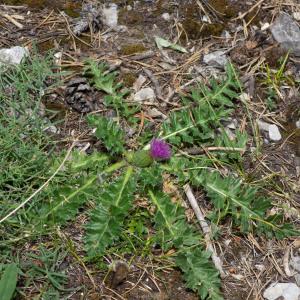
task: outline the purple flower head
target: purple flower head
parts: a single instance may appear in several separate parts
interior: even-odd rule
[[[168,160],[171,156],[171,149],[169,145],[165,142],[162,140],[157,139],[153,139],[151,142],[150,147],[150,154],[154,160]]]

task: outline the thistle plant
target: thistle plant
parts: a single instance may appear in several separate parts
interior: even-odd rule
[[[216,227],[229,218],[233,220],[232,224],[241,235],[250,233],[279,238],[298,234],[291,224],[284,223],[284,218],[280,214],[268,216],[268,210],[272,208],[272,202],[261,194],[259,189],[250,186],[232,175],[222,176],[214,166],[216,162],[220,164],[241,161],[243,156],[239,153],[216,152],[212,159],[204,154],[191,156],[176,150],[191,146],[201,147],[217,145],[221,148],[246,148],[247,136],[243,133],[238,133],[235,140],[229,139],[224,130],[218,130],[222,125],[222,121],[228,117],[237,98],[240,86],[233,67],[229,65],[227,69],[227,78],[222,82],[211,81],[211,87],[198,86],[184,99],[185,109],[170,114],[169,118],[160,126],[160,132],[154,132],[146,144],[140,144],[134,152],[128,145],[122,129],[117,122],[95,115],[88,117],[88,122],[91,127],[96,129],[95,134],[106,150],[88,155],[74,151],[57,178],[44,191],[45,201],[38,203],[26,218],[31,218],[36,228],[55,226],[62,226],[75,219],[83,207],[88,222],[84,225],[84,247],[88,260],[100,259],[110,248],[118,246],[126,229],[126,220],[135,209],[135,200],[138,196],[147,198],[153,210],[149,210],[150,221],[154,226],[155,232],[150,234],[152,242],[161,247],[164,254],[173,250],[170,258],[182,270],[187,287],[198,293],[200,299],[222,300],[219,274],[210,259],[211,254],[205,250],[205,241],[197,226],[186,219],[184,206],[181,201],[171,201],[171,196],[163,192],[162,185],[163,174],[170,174],[179,187],[187,183],[203,189],[207,198],[212,204],[212,210],[208,217]],[[114,76],[107,74],[104,67],[98,68],[92,63],[88,73],[97,87],[113,98],[118,93],[120,86],[115,84]],[[111,106],[126,117],[127,108],[118,102]],[[54,168],[60,163],[61,158],[57,158],[54,163]]]

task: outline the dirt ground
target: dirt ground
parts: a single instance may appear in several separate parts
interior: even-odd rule
[[[299,191],[299,172],[296,157],[300,156],[300,131],[293,125],[299,117],[300,106],[299,85],[285,84],[280,91],[282,97],[277,102],[277,108],[271,112],[266,109],[265,100],[268,96],[263,81],[263,66],[266,62],[272,68],[280,68],[278,60],[286,55],[286,51],[281,49],[268,30],[261,31],[262,24],[272,23],[281,10],[291,14],[300,8],[297,0],[284,1],[274,0],[257,1],[221,0],[197,1],[135,1],[115,0],[119,10],[119,30],[112,30],[100,23],[94,24],[94,30],[88,30],[76,37],[72,30],[85,2],[73,0],[0,0],[1,11],[9,15],[18,15],[17,20],[23,27],[17,27],[4,17],[0,15],[0,49],[18,45],[34,48],[35,44],[39,52],[45,53],[51,49],[62,54],[58,61],[59,67],[73,73],[65,79],[65,84],[80,73],[84,60],[89,57],[106,61],[119,72],[119,78],[130,89],[140,74],[145,74],[145,69],[150,70],[158,80],[162,96],[166,101],[158,99],[153,105],[144,104],[144,113],[155,122],[161,122],[170,110],[176,109],[180,96],[190,89],[190,82],[200,77],[203,82],[216,71],[203,63],[203,55],[218,50],[224,50],[239,71],[251,101],[249,112],[254,119],[263,118],[278,125],[284,137],[279,143],[260,143],[262,154],[259,159],[254,160],[251,152],[245,153],[245,181],[265,180],[264,191],[279,203],[285,203],[287,220],[299,215],[300,200]],[[275,241],[249,235],[243,238],[223,226],[221,237],[215,245],[228,275],[222,281],[222,290],[226,300],[263,300],[262,291],[273,281],[293,281],[285,275],[283,258],[293,240]],[[105,287],[102,282],[106,274],[92,265],[88,266],[90,274],[70,256],[64,263],[68,268],[69,287],[84,286],[66,299],[182,299],[191,300],[199,298],[184,287],[180,272],[166,266],[158,271],[161,261],[151,261],[144,258],[136,258],[125,282],[115,287],[111,287],[109,275]],[[58,139],[84,132],[86,125],[83,117],[86,107],[93,111],[105,110],[102,93],[93,96],[93,102],[73,106],[65,102],[64,85],[45,96],[44,104],[46,109],[56,112],[55,119],[59,128]],[[160,52],[153,41],[155,36],[178,42],[188,50],[188,54],[170,50]],[[246,128],[251,138],[250,148],[258,145],[241,105],[237,104],[234,115],[239,128]],[[285,69],[287,76],[299,80],[300,60],[291,54]],[[75,240],[75,245],[80,244],[81,234],[79,227],[74,224],[64,233]],[[33,299],[38,287],[27,288],[27,299]],[[210,18],[210,23],[198,22],[204,18]],[[200,190],[197,197],[203,197]],[[108,0],[100,4],[110,4]],[[168,12],[168,17],[161,17]],[[149,78],[149,85],[154,82]]]

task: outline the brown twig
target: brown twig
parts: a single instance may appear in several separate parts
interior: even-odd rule
[[[0,12],[0,15],[7,19],[9,21],[13,24],[20,29],[23,29],[24,26],[17,21],[11,16],[7,14],[3,13]]]
[[[201,211],[198,205],[197,201],[189,184],[184,185],[184,190],[189,201],[191,205],[200,224],[202,231],[203,231],[206,244],[208,250],[211,251],[212,255],[212,260],[216,268],[220,273],[221,278],[225,278],[226,274],[223,269],[221,260],[218,256],[213,246],[210,238],[211,230],[209,226],[205,220],[204,216]]]

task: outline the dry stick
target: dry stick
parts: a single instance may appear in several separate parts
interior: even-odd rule
[[[64,159],[60,165],[48,180],[39,188],[30,196],[25,200],[17,207],[12,211],[0,220],[0,224],[3,222],[18,211],[20,209],[23,207],[33,198],[42,190],[46,187],[49,183],[57,174],[61,169],[65,163],[69,156],[73,148],[76,144],[77,140],[75,140],[70,147]]]
[[[148,69],[145,68],[143,69],[146,74],[149,78],[153,84],[158,98],[161,100],[163,100],[161,88],[157,79],[152,72]]]
[[[233,19],[232,21],[244,18],[245,16],[257,7],[261,5],[265,0],[261,0],[259,1],[254,5],[247,11],[242,14],[239,16]]]
[[[18,22],[12,17],[7,14],[3,13],[0,13],[0,15],[1,15],[11,22],[13,24],[20,29],[23,29],[23,25]]]
[[[211,231],[210,228],[205,220],[204,216],[201,211],[196,200],[191,188],[189,184],[184,185],[184,190],[189,201],[193,209],[203,231],[206,244],[208,250],[211,251],[212,255],[212,260],[215,266],[218,270],[220,273],[221,278],[224,278],[226,275],[222,267],[222,263],[220,259],[217,255],[211,241],[210,236]]]
[[[201,147],[194,147],[192,148],[188,148],[183,150],[182,152],[185,153],[192,155],[197,155],[206,153],[206,151],[221,151],[236,152],[240,152],[242,155],[246,150],[245,148],[229,147],[209,147],[205,148]]]

